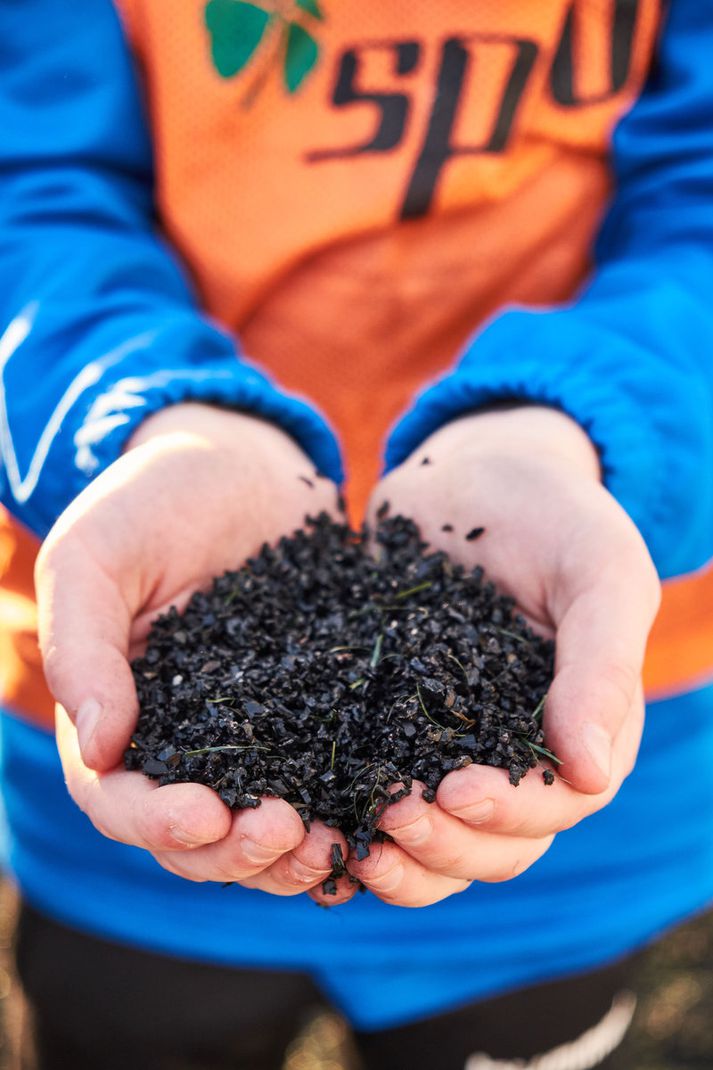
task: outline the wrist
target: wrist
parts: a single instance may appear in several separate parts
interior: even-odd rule
[[[600,482],[602,477],[600,461],[596,448],[584,429],[568,415],[554,408],[534,405],[523,404],[477,411],[453,421],[438,430],[413,455],[416,460],[432,449],[436,451],[460,452],[467,448],[470,457],[526,458],[554,465]]]

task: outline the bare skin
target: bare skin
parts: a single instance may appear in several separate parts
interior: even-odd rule
[[[435,804],[424,803],[418,790],[386,811],[380,825],[394,839],[361,863],[350,859],[348,868],[384,901],[404,906],[425,906],[466,888],[473,881],[505,881],[523,872],[547,850],[555,835],[608,804],[634,766],[643,726],[644,706],[640,676],[646,640],[660,601],[659,582],[642,538],[624,512],[601,484],[597,454],[584,432],[570,418],[550,409],[526,407],[469,416],[443,428],[376,489],[372,510],[388,499],[392,512],[414,517],[428,541],[469,565],[482,564],[490,577],[515,597],[534,628],[557,640],[556,673],[544,709],[544,726],[548,744],[563,761],[560,778],[549,788],[538,774],[530,775],[514,790],[505,771],[476,765],[451,773],[440,783]],[[481,525],[486,530],[478,540],[466,541],[464,534]],[[441,531],[444,521],[453,525],[453,533]]]
[[[469,416],[442,429],[375,489],[373,511],[387,498],[393,512],[413,516],[428,540],[467,564],[482,564],[492,578],[514,595],[535,628],[557,639],[556,676],[545,706],[544,723],[549,744],[563,760],[562,778],[549,788],[534,774],[513,790],[502,770],[474,766],[447,775],[433,804],[423,803],[418,790],[385,812],[381,826],[394,839],[348,869],[385,902],[406,906],[427,905],[464,889],[474,880],[503,881],[515,877],[541,857],[557,834],[609,803],[633,767],[641,734],[644,707],[640,679],[645,642],[659,603],[659,583],[641,536],[601,484],[597,456],[586,434],[568,418],[551,410],[532,407]],[[232,815],[213,791],[201,785],[158,785],[123,769],[122,754],[137,719],[136,697],[128,661],[146,638],[151,618],[172,604],[183,606],[191,593],[268,542],[300,526],[305,513],[334,508],[335,487],[320,479],[311,490],[298,476],[313,476],[311,465],[293,441],[277,429],[251,417],[189,404],[159,413],[142,424],[125,455],[98,478],[63,514],[46,540],[36,568],[40,634],[48,682],[58,702],[58,743],[70,794],[104,835],[148,849],[165,868],[190,880],[234,881],[275,894],[307,893],[331,906],[349,899],[355,889],[341,880],[336,897],[323,897],[320,886],[330,869],[329,849],[340,836],[317,824],[307,836],[296,812],[284,801],[267,798],[259,809]],[[487,529],[480,539],[468,543],[464,534],[478,525]]]
[[[122,757],[137,719],[137,700],[128,662],[146,640],[151,620],[174,603],[181,609],[192,593],[269,542],[300,527],[305,515],[336,508],[336,488],[327,479],[315,478],[313,466],[292,439],[274,426],[249,416],[198,405],[180,405],[153,416],[140,426],[123,457],[97,478],[62,515],[44,543],[36,569],[41,645],[48,684],[57,702],[57,736],[67,784],[73,798],[103,835],[149,850],[163,867],[192,881],[235,881],[283,896],[310,890],[320,900],[320,884],[330,872],[330,845],[344,839],[316,823],[308,836],[296,811],[283,800],[266,799],[258,809],[233,814],[209,787],[189,784],[160,787],[140,774],[124,771]],[[344,880],[333,903],[350,897],[354,887]]]

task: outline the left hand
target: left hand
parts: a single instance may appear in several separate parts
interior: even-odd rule
[[[373,848],[367,860],[349,859],[348,869],[383,901],[402,906],[426,906],[468,887],[472,881],[506,881],[524,872],[548,849],[555,835],[608,804],[633,768],[643,727],[644,703],[640,676],[647,637],[659,604],[660,584],[644,543],[633,523],[600,483],[597,453],[582,428],[558,411],[533,406],[474,414],[443,427],[377,487],[370,508],[371,516],[388,499],[391,515],[402,514],[415,519],[427,541],[469,567],[482,564],[488,577],[513,598],[536,631],[556,638],[555,678],[548,693],[543,718],[547,744],[563,762],[554,784],[548,787],[534,770],[514,789],[505,770],[475,765],[448,774],[438,788],[436,803],[426,804],[417,785],[410,795],[386,810],[379,825],[394,840]],[[479,539],[466,542],[465,535],[476,526],[486,529]]]
[[[314,821],[308,834],[297,811],[283,799],[265,798],[259,808],[231,812],[213,789],[199,783],[160,784],[123,765],[123,756],[138,718],[138,701],[130,663],[145,642],[153,619],[173,604],[182,610],[195,590],[208,588],[212,578],[302,525],[305,515],[336,510],[337,490],[327,479],[312,479],[313,466],[297,444],[278,427],[246,413],[187,402],[161,410],[142,421],[122,456],[97,476],[63,513],[45,540],[35,568],[40,640],[47,682],[57,702],[57,740],[68,792],[102,835],[150,852],[162,868],[187,880],[233,882],[279,895],[308,894],[331,905],[352,897],[354,886],[340,880],[337,896],[325,896],[320,884],[331,873],[331,844],[347,847],[339,832]]]

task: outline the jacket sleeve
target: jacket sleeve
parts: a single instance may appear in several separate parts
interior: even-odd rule
[[[340,479],[340,461],[334,437],[320,416],[303,402],[281,393],[257,370],[236,355],[235,341],[200,313],[179,265],[157,235],[153,211],[151,150],[130,54],[111,0],[93,0],[89,3],[26,0],[0,4],[0,497],[11,513],[41,537],[76,494],[118,455],[136,425],[154,410],[183,400],[203,400],[250,411],[273,420],[295,437],[325,475]]]
[[[672,0],[655,69],[643,94],[614,132],[613,155],[617,190],[595,248],[595,269],[585,292],[569,307],[542,311],[511,309],[499,315],[470,343],[455,370],[426,390],[392,432],[387,451],[387,466],[398,464],[432,432],[452,418],[499,399],[523,399],[559,407],[583,425],[600,451],[606,484],[640,528],[662,577],[693,570],[713,556],[713,61],[713,8],[696,0]]]

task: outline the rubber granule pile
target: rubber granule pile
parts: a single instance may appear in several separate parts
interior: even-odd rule
[[[154,623],[145,655],[132,664],[142,712],[124,763],[165,784],[190,781],[210,785],[231,808],[257,807],[263,795],[282,797],[295,807],[307,826],[316,818],[342,830],[358,859],[367,856],[370,844],[384,838],[376,827],[385,807],[411,790],[413,779],[425,783],[424,798],[432,802],[442,777],[473,762],[507,768],[512,785],[543,761],[545,783],[552,783],[555,757],[545,748],[541,720],[544,698],[553,674],[554,644],[535,635],[508,599],[484,579],[482,569],[467,570],[424,544],[414,523],[402,517],[382,518],[372,539],[366,529],[357,534],[323,514],[274,547],[266,546],[239,570],[221,575],[208,593],[196,593],[182,615],[172,609]]]

